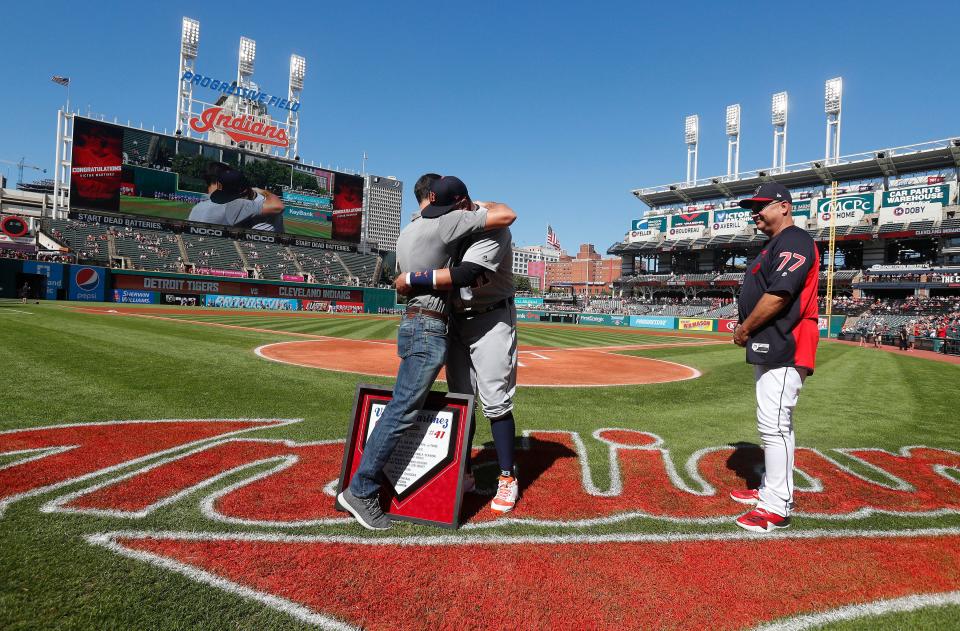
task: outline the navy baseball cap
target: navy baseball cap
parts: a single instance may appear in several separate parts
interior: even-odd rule
[[[768,182],[758,186],[751,198],[744,199],[739,201],[739,207],[746,209],[751,209],[758,204],[764,204],[772,202],[780,202],[784,201],[792,204],[792,197],[788,189],[784,186],[776,182]]]
[[[444,176],[432,183],[431,190],[434,198],[430,205],[423,209],[421,216],[427,218],[435,218],[444,215],[455,207],[465,197],[469,196],[466,185],[458,178],[454,176]]]
[[[211,201],[218,204],[225,204],[247,195],[249,191],[249,186],[244,175],[240,172],[232,168],[226,170],[220,175],[218,180],[222,188],[216,191],[210,195]]]

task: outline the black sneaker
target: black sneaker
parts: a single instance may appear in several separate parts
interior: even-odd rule
[[[354,496],[347,487],[337,497],[339,504],[354,516],[361,525],[370,530],[385,530],[391,528],[391,520],[382,512],[377,495],[367,498],[359,498]]]

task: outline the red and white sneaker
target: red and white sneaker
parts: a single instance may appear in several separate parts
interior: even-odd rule
[[[784,517],[758,507],[740,517],[736,520],[736,524],[742,528],[755,532],[770,532],[776,529],[785,528],[789,527],[791,522],[790,517]]]
[[[742,490],[738,489],[730,492],[730,498],[737,502],[744,504],[755,505],[759,502],[759,489],[748,489]]]
[[[491,503],[491,509],[496,512],[503,513],[510,512],[514,507],[518,499],[519,493],[518,483],[516,478],[512,476],[506,476],[500,475],[498,482],[498,489],[496,495]]]

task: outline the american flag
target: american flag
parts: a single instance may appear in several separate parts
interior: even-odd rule
[[[560,243],[558,239],[556,234],[552,228],[549,224],[546,237],[546,244],[558,250],[562,249],[561,248]]]
[[[51,80],[56,83],[62,86],[69,86],[70,81],[69,77],[59,76],[61,75],[54,75]]]

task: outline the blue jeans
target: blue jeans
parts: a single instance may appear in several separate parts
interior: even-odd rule
[[[354,496],[364,498],[376,495],[380,489],[379,475],[402,435],[413,423],[417,413],[423,406],[433,384],[446,360],[447,344],[447,324],[443,321],[418,314],[410,316],[404,316],[399,327],[397,347],[401,361],[391,401],[386,406],[379,420],[366,443],[360,464],[351,481],[349,488]]]

